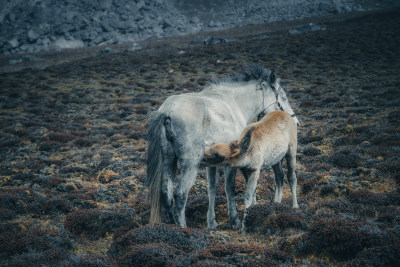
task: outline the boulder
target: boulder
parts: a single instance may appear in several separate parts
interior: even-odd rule
[[[19,42],[17,38],[13,38],[12,40],[8,41],[8,45],[9,44],[11,48],[17,48],[19,46]]]
[[[74,40],[76,39],[71,40],[67,40],[63,37],[60,37],[54,42],[54,46],[56,50],[69,49],[80,48],[84,47],[84,44],[82,40]]]
[[[28,41],[31,43],[35,42],[38,38],[38,34],[35,32],[37,31],[35,31],[31,29],[32,30],[29,30],[27,34],[28,36]]]

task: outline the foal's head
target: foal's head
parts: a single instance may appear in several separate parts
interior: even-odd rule
[[[228,160],[233,157],[239,153],[239,150],[237,144],[237,140],[230,143],[231,144],[222,143],[218,143],[211,146],[206,146],[204,156],[202,161],[210,165],[221,165],[228,164]]]

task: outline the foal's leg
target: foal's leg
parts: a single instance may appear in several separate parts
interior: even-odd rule
[[[249,175],[246,189],[244,197],[244,202],[245,210],[253,204],[253,198],[255,193],[260,172],[260,169],[255,169],[257,170],[253,170],[249,171],[248,175]]]
[[[246,169],[244,168],[242,168],[240,169],[245,179],[247,185],[248,182],[249,176]],[[252,204],[253,205],[257,204],[256,203],[256,188],[253,195]]]
[[[280,203],[282,199],[283,188],[283,184],[284,174],[282,167],[282,163],[283,162],[279,161],[280,162],[272,166],[275,176],[275,186],[274,199],[273,201],[277,203]]]
[[[285,157],[287,161],[288,173],[288,179],[290,187],[291,187],[292,197],[293,208],[298,208],[296,188],[297,186],[297,180],[295,172],[296,164],[296,151],[290,150],[289,151]]]
[[[245,220],[247,216],[247,209],[252,205],[253,201],[253,196],[255,193],[257,185],[257,183],[260,173],[260,169],[255,169],[257,170],[248,170],[248,181],[244,197],[244,204],[245,208],[244,217],[242,223],[242,233],[243,235],[246,231],[245,226]]]
[[[189,190],[194,184],[198,169],[198,164],[193,164],[192,160],[188,161],[182,160],[180,161],[181,171],[178,184],[174,192],[175,206],[175,217],[178,225],[182,227],[186,227],[185,209],[187,201],[188,195]],[[197,161],[200,162],[200,160]]]
[[[218,224],[215,219],[215,200],[217,188],[217,184],[218,178],[216,174],[217,167],[207,167],[207,172],[208,190],[209,204],[207,216],[207,227],[211,229],[214,229],[218,227]]]
[[[238,218],[238,214],[235,201],[235,184],[236,172],[236,168],[225,167],[224,169],[225,181],[225,190],[228,203],[228,208],[229,220],[233,228],[236,229],[240,227],[240,219]]]

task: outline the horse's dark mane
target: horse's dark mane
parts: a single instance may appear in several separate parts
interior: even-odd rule
[[[266,69],[260,65],[256,64],[250,64],[246,66],[246,68],[242,71],[238,72],[236,75],[232,76],[222,77],[218,77],[214,74],[211,75],[209,84],[207,85],[217,85],[223,83],[228,83],[247,82],[253,80],[259,81],[260,80],[264,80],[268,82],[269,82],[269,78],[271,71],[272,70]]]
[[[260,65],[256,64],[250,64],[246,69],[242,71],[237,74],[237,79],[238,81],[242,81],[261,80],[269,81],[269,77],[272,70],[266,69]]]

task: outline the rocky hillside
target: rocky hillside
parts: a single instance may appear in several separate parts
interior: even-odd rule
[[[0,0],[0,54],[35,52],[40,51],[87,47],[108,44],[118,44],[168,36],[173,36],[261,23],[338,13],[376,8],[375,1],[349,0],[322,0],[258,1],[254,0],[248,1],[202,1],[196,0],[188,1],[176,0],[172,1],[160,0],[97,0],[89,1],[73,0],[69,1],[51,0]],[[378,7],[392,6],[396,1],[391,0],[382,2]]]

